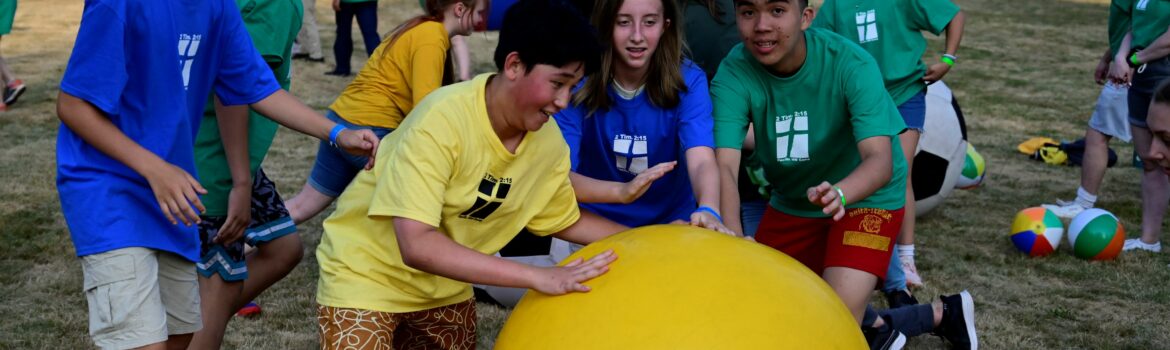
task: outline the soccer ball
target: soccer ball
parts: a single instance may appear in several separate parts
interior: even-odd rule
[[[1045,256],[1056,250],[1064,233],[1063,223],[1052,211],[1042,207],[1032,207],[1020,211],[1016,216],[1011,228],[1011,234],[1010,239],[1017,249],[1033,257]]]
[[[1125,234],[1124,228],[1115,216],[1109,212],[1098,208],[1091,208],[1080,213],[1072,220],[1069,226],[1068,239],[1069,245],[1073,250],[1073,254],[1079,258],[1093,260],[1112,260],[1120,253],[1124,242]]]
[[[964,166],[956,183],[956,188],[963,189],[972,189],[979,186],[985,178],[985,160],[976,150],[973,145],[968,142],[965,157]]]
[[[926,114],[924,130],[920,137],[913,163],[912,184],[915,196],[916,216],[922,216],[940,204],[954,189],[964,167],[967,147],[965,122],[960,108],[950,89],[942,81],[929,85],[926,96]]]

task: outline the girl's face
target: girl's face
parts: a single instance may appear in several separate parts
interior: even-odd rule
[[[487,1],[483,0],[477,0],[473,2],[474,8],[469,8],[461,2],[454,3],[454,15],[458,16],[460,25],[454,34],[466,36],[472,34],[475,28],[482,26],[485,19],[486,5]]]
[[[661,0],[625,0],[619,10],[614,23],[613,38],[613,52],[617,57],[616,68],[643,71],[647,68],[665,28],[670,24],[668,20],[664,18],[664,12]]]

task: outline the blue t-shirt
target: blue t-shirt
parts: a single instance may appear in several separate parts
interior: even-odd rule
[[[662,162],[679,161],[677,167],[654,182],[641,198],[629,204],[611,204],[581,203],[582,207],[604,217],[630,227],[666,223],[678,219],[687,220],[696,207],[696,201],[685,164],[685,151],[694,147],[714,147],[712,109],[705,73],[691,61],[685,60],[681,68],[687,91],[680,92],[680,104],[672,109],[662,109],[652,104],[644,91],[631,100],[621,99],[610,84],[607,91],[613,104],[608,110],[600,110],[587,117],[588,107],[575,105],[561,111],[555,118],[571,151],[572,169],[579,174],[599,180],[628,182],[641,172]]]
[[[74,49],[60,85],[61,91],[87,101],[103,112],[111,122],[130,138],[154,154],[194,175],[193,142],[208,94],[213,88],[224,105],[254,104],[281,88],[254,47],[232,0],[87,0]],[[96,149],[63,124],[59,128],[57,144],[57,182],[62,208],[78,257],[128,247],[144,247],[173,252],[195,262],[199,251],[197,228],[170,224],[162,212],[147,181],[132,169]]]

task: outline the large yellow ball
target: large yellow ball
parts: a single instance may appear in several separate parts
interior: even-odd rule
[[[680,225],[657,225],[630,230],[591,244],[568,258],[590,257],[612,248],[618,256],[607,273],[586,283],[592,292],[552,296],[530,290],[520,301],[503,328],[495,345],[499,349],[866,349],[867,345],[854,318],[830,287],[818,276],[797,261],[769,247],[707,230]]]

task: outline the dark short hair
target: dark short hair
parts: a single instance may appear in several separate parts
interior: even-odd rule
[[[505,14],[494,58],[497,69],[502,70],[507,56],[516,51],[528,72],[537,64],[543,64],[561,67],[574,62],[582,62],[587,76],[598,69],[602,52],[596,31],[574,5],[564,0],[520,0],[509,8]]]
[[[1170,104],[1170,78],[1167,78],[1157,85],[1153,95],[1153,102],[1161,104]]]

